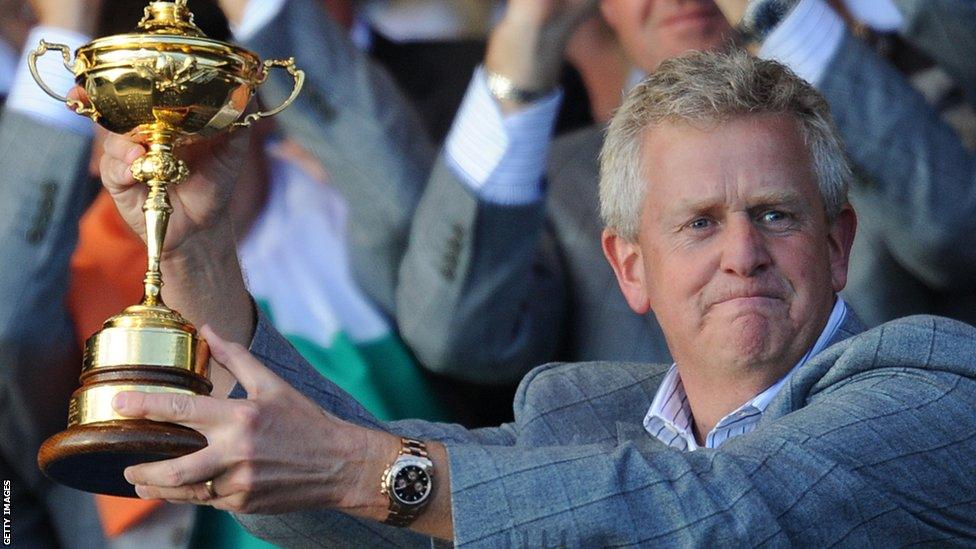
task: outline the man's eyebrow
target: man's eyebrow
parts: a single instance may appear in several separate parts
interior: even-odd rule
[[[788,205],[795,205],[804,203],[804,198],[798,191],[791,189],[773,189],[759,192],[749,198],[748,202],[752,205],[775,205],[779,204]]]
[[[794,204],[802,203],[804,199],[800,193],[791,189],[772,189],[755,192],[746,199],[751,208],[755,205]],[[675,201],[675,210],[683,213],[690,212],[700,212],[723,206],[725,202],[725,196],[708,196],[696,198],[680,199]]]

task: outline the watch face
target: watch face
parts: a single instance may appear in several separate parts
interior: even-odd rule
[[[417,465],[409,464],[402,467],[395,475],[393,481],[392,492],[396,499],[407,505],[415,505],[423,501],[429,494],[431,490],[431,480],[429,474],[421,467]]]

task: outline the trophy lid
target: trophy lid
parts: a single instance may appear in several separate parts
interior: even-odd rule
[[[233,44],[209,38],[194,22],[194,17],[187,6],[187,0],[174,0],[172,1],[151,1],[144,11],[144,16],[132,33],[112,35],[98,38],[79,48],[77,53],[78,61],[75,70],[76,77],[99,63],[96,58],[106,54],[112,55],[123,52],[140,51],[147,49],[162,52],[187,52],[191,50],[197,54],[215,54],[248,67],[251,71],[261,63],[258,57],[250,51]]]
[[[185,0],[175,0],[175,2],[163,1],[153,1],[146,7],[144,16],[137,26],[136,33],[156,34],[201,37],[205,37],[204,33],[194,24],[193,15],[189,10]]]

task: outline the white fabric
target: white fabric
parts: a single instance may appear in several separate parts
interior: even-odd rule
[[[27,38],[25,49],[19,60],[7,104],[9,109],[26,114],[40,122],[86,135],[92,134],[92,122],[87,118],[73,113],[62,103],[47,95],[37,84],[29,71],[27,59],[29,52],[34,50],[42,38],[49,43],[60,43],[69,46],[72,51],[92,40],[88,36],[69,30],[55,27],[39,26],[32,29]],[[59,51],[50,51],[38,59],[37,64],[38,71],[46,84],[55,92],[64,95],[74,86],[74,75],[63,65],[63,58]]]
[[[830,61],[839,48],[844,35],[845,25],[840,16],[822,0],[800,0],[794,8],[769,35],[758,52],[759,57],[778,61],[790,67],[798,76],[815,85],[819,84]]]
[[[890,32],[899,30],[904,25],[904,18],[892,0],[844,0],[845,5],[855,19],[878,32]]]
[[[493,17],[502,3],[492,0],[368,0],[362,9],[361,17],[368,25],[388,39],[397,42],[426,41],[444,41],[462,39],[485,39],[492,24]]]
[[[729,439],[753,431],[768,405],[779,392],[792,374],[816,354],[824,349],[846,317],[847,305],[838,296],[827,323],[814,345],[783,378],[720,420],[705,438],[705,448],[716,448]],[[693,451],[699,448],[692,429],[692,412],[687,402],[687,397],[677,369],[677,364],[673,364],[661,384],[643,421],[646,431],[671,447],[681,450]]]
[[[235,38],[239,41],[245,41],[253,37],[279,13],[286,0],[249,0],[239,25],[231,25],[231,30]]]
[[[0,95],[6,95],[10,90],[15,73],[18,60],[18,53],[5,41],[0,38]]]
[[[484,69],[480,66],[476,71],[447,138],[445,146],[447,163],[459,178],[481,198],[488,202],[507,205],[517,205],[535,202],[541,198],[544,171],[556,117],[562,97],[562,91],[556,91],[524,109],[504,117],[497,102],[490,94]]]
[[[337,190],[305,173],[296,163],[277,158],[272,153],[269,167],[270,189],[267,203],[247,235],[239,245],[238,250],[247,285],[252,294],[270,304],[274,323],[278,330],[290,336],[301,336],[326,348],[341,331],[356,343],[376,340],[389,334],[390,329],[386,321],[363,295],[352,276],[347,248],[347,204]]]

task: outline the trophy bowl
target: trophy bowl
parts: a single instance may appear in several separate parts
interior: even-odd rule
[[[68,46],[43,41],[29,56],[29,65],[33,76],[45,92],[114,133],[131,135],[144,142],[160,142],[170,145],[186,142],[191,137],[209,137],[229,127],[245,127],[257,119],[273,116],[285,108],[297,97],[304,80],[304,73],[294,67],[294,59],[262,61],[250,51],[227,43],[207,38],[193,23],[184,0],[151,2],[136,32],[97,39],[77,49],[73,63]],[[278,107],[269,111],[252,114],[239,121],[257,88],[266,80],[269,70],[276,67],[285,68],[296,81],[292,94]],[[36,68],[36,59],[50,50],[60,51],[66,68],[74,74],[76,83],[86,91],[87,101],[73,100],[59,95],[44,83]]]
[[[57,482],[82,490],[112,495],[135,496],[134,489],[123,477],[123,469],[129,465],[175,457],[197,451],[208,444],[203,435],[184,426],[123,417],[115,412],[111,404],[115,395],[126,390],[208,396],[211,390],[208,348],[191,323],[163,303],[160,258],[171,208],[166,188],[187,178],[187,166],[172,153],[175,146],[249,124],[282,111],[296,98],[304,83],[304,73],[295,67],[294,59],[261,61],[255,54],[236,46],[207,38],[195,24],[184,0],[150,2],[135,32],[97,39],[77,49],[73,63],[69,47],[43,41],[28,56],[29,69],[40,87],[47,93],[112,132],[127,135],[148,146],[148,152],[131,164],[132,176],[150,188],[144,206],[148,263],[142,300],[109,319],[86,342],[79,387],[69,401],[68,428],[45,440],[37,458],[42,471]],[[254,94],[273,68],[285,68],[295,82],[291,95],[276,108],[243,116]],[[45,85],[36,67],[37,59],[52,50],[60,52],[66,69],[70,71],[86,97],[68,99]]]
[[[254,54],[231,45],[203,38],[135,35],[120,35],[97,40],[77,51],[76,58],[76,82],[85,89],[93,107],[100,115],[98,123],[113,133],[128,134],[170,128],[184,138],[193,135],[206,137],[225,129],[239,119],[249,103],[255,87],[264,80],[265,67]]]

